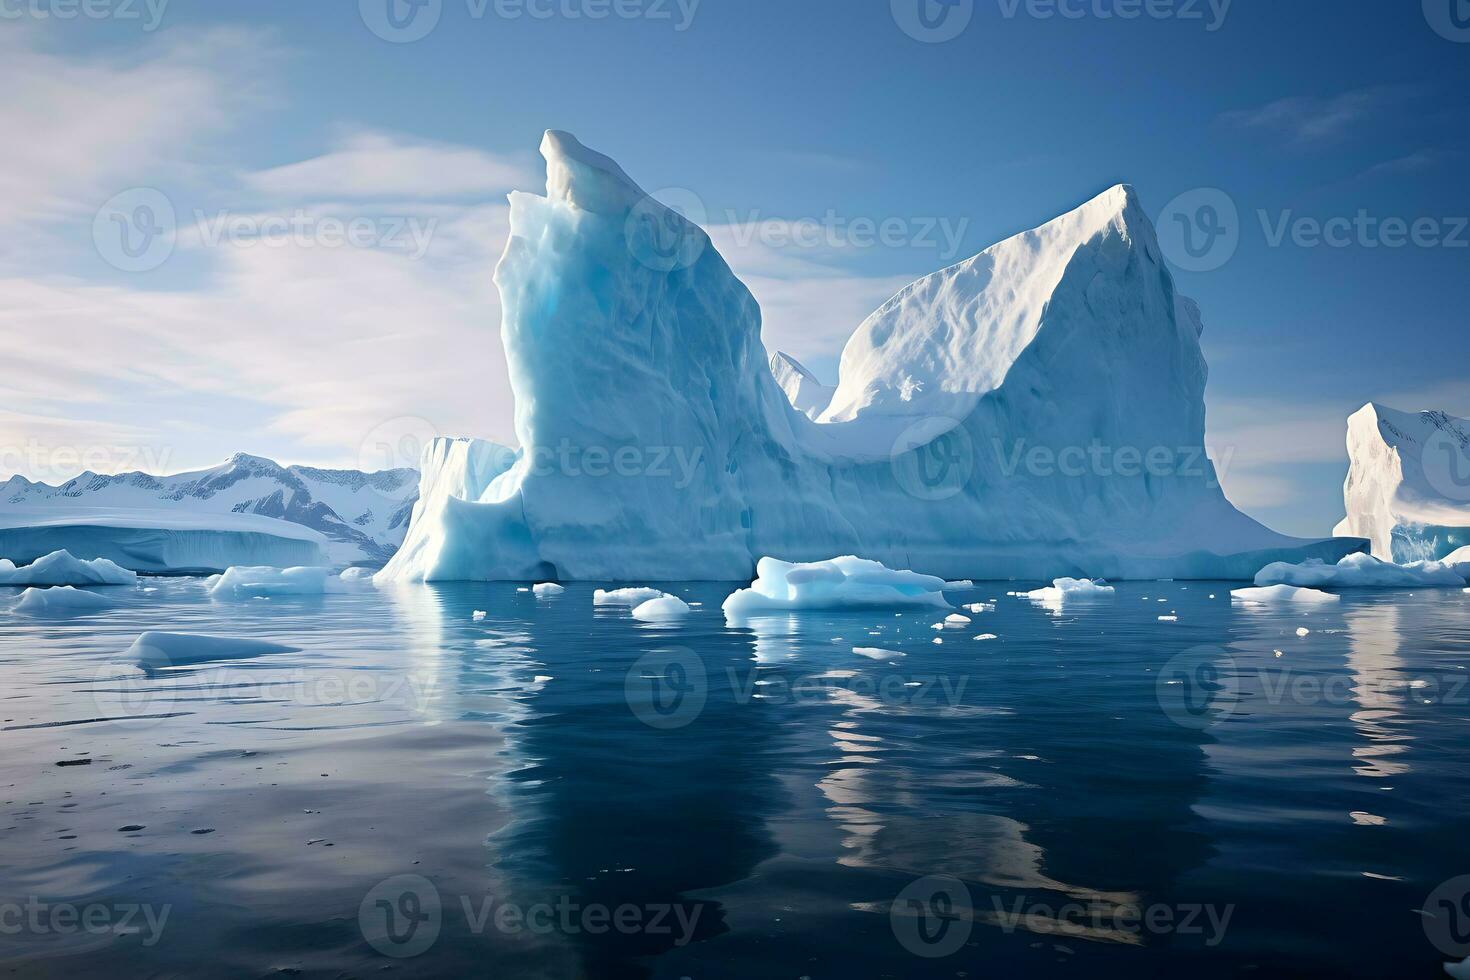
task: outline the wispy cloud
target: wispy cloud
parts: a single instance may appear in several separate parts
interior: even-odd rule
[[[539,183],[527,160],[503,158],[477,149],[413,139],[375,131],[363,131],[349,135],[328,153],[314,158],[245,175],[245,184],[262,193],[280,197],[420,198],[435,199],[502,194],[510,189],[535,187]]]
[[[1229,127],[1281,136],[1294,146],[1303,147],[1332,143],[1349,135],[1356,129],[1412,97],[1416,90],[1407,86],[1377,86],[1347,92],[1328,97],[1298,96],[1283,98],[1255,108],[1227,111],[1220,116],[1218,122]]]

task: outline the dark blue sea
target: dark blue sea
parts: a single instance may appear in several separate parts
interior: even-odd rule
[[[934,612],[807,612],[727,627],[719,605],[735,584],[662,584],[698,606],[684,623],[656,627],[594,602],[590,584],[544,600],[512,585],[460,585],[238,602],[212,601],[198,580],[160,580],[113,591],[112,609],[58,620],[0,612],[0,971],[18,977],[480,977],[537,978],[1437,977],[1446,961],[1470,954],[1470,596],[1457,591],[1349,592],[1335,606],[1232,607],[1229,583],[1123,583],[1112,597],[1049,608],[1009,594],[1041,583],[983,583],[954,602],[995,604],[962,626],[936,630]],[[269,640],[293,651],[141,670],[125,651],[147,629]],[[874,660],[855,646],[903,655]]]

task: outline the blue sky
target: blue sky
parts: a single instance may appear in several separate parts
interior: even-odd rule
[[[563,128],[618,160],[646,189],[697,202],[719,245],[764,306],[767,346],[791,351],[831,382],[846,334],[896,287],[1063,212],[1120,180],[1134,184],[1163,227],[1223,199],[1235,213],[1229,234],[1178,280],[1204,309],[1212,443],[1235,502],[1283,531],[1325,534],[1341,515],[1345,417],[1368,399],[1470,415],[1465,298],[1470,262],[1466,170],[1470,31],[1456,28],[1454,1],[960,0],[933,41],[913,37],[917,0],[431,0],[407,29],[433,28],[401,44],[377,36],[388,0],[254,0],[248,5],[166,0],[0,0],[0,129],[15,146],[0,162],[0,353],[0,471],[56,480],[83,468],[184,470],[245,450],[290,462],[374,466],[393,463],[431,431],[512,439],[491,272],[505,237],[505,191],[539,186],[536,147],[544,128]],[[169,253],[128,259],[98,247],[94,231],[152,199],[159,193],[177,219]],[[1337,244],[1320,241],[1311,222],[1335,222]],[[348,222],[363,239],[342,248]]]

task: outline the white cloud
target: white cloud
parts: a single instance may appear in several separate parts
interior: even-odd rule
[[[405,138],[380,132],[361,131],[344,138],[331,152],[311,159],[250,174],[245,177],[246,184],[259,192],[279,197],[423,198],[427,199],[504,194],[507,190],[535,188],[540,182],[524,162],[503,158],[477,149]]]
[[[1219,116],[1221,123],[1243,129],[1257,130],[1281,135],[1301,146],[1331,142],[1348,134],[1363,122],[1390,109],[1413,94],[1413,89],[1401,86],[1378,86],[1346,92],[1332,97],[1300,96],[1286,97],[1256,108],[1229,111]]]

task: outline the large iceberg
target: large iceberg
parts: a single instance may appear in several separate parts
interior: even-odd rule
[[[325,558],[329,540],[319,532],[295,523],[252,514],[195,512],[185,509],[86,508],[73,505],[56,508],[0,508],[0,554],[23,562],[60,550],[108,561],[136,572],[155,574],[203,574],[222,571],[234,564],[300,565],[321,563]]]
[[[547,132],[542,148],[548,171],[547,195],[511,194],[510,239],[496,273],[520,448],[512,454],[491,444],[438,442],[424,456],[421,496],[407,540],[379,580],[747,580],[760,555],[803,563],[846,553],[951,578],[1248,578],[1271,560],[1338,559],[1365,546],[1360,540],[1285,538],[1240,513],[1224,497],[1204,447],[1206,373],[1197,307],[1177,294],[1149,221],[1132,189],[1117,185],[1071,213],[908,286],[865,321],[845,347],[837,389],[816,420],[796,409],[776,381],[760,338],[760,309],[701,229],[647,196],[614,162],[563,133]]]
[[[1441,559],[1470,544],[1470,422],[1439,411],[1407,413],[1371,402],[1349,418],[1347,440],[1350,468],[1344,490],[1346,517],[1334,533],[1369,538],[1375,557],[1399,563]]]

